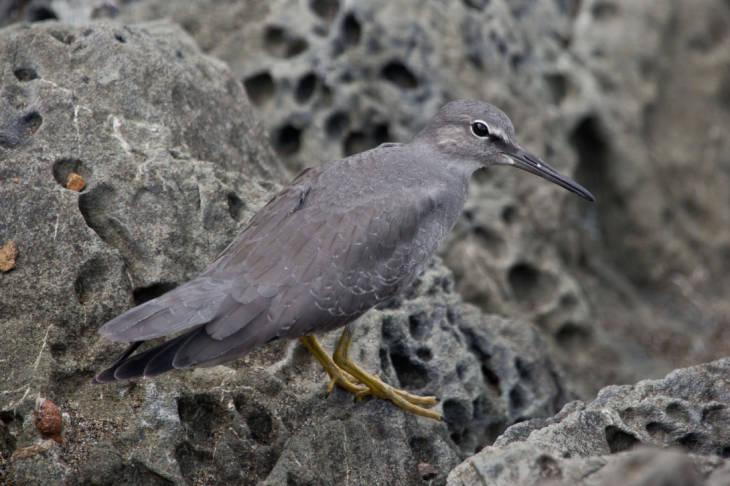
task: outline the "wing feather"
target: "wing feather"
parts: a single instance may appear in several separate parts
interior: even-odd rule
[[[127,342],[147,340],[164,336],[207,323],[219,312],[222,304],[226,297],[228,283],[223,280],[213,280],[209,278],[197,278],[162,295],[126,312],[106,323],[99,331],[105,338],[119,342]]]

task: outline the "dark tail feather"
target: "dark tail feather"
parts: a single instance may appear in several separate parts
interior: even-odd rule
[[[155,376],[173,369],[173,361],[176,353],[188,340],[200,332],[204,328],[198,328],[143,352],[133,355],[132,354],[143,341],[133,343],[112,366],[98,374],[94,380],[95,383],[106,383],[140,377]]]
[[[196,336],[202,332],[207,332],[202,327],[185,334],[176,339],[169,341],[170,345],[166,346],[158,353],[147,362],[144,372],[144,377],[153,377],[168,371],[174,368],[173,362],[180,348]],[[181,338],[183,340],[176,341]]]
[[[111,366],[105,370],[96,375],[93,380],[93,383],[98,384],[106,383],[115,381],[114,374],[117,368],[123,364],[127,359],[144,341],[138,341],[130,344],[129,346]]]

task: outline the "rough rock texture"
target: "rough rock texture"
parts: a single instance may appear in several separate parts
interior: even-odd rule
[[[171,23],[160,22],[126,26],[97,22],[77,27],[50,22],[32,26],[18,25],[0,31],[0,58],[12,60],[3,64],[0,98],[0,199],[6,202],[0,215],[1,237],[18,243],[16,268],[0,276],[0,313],[7,335],[0,345],[0,479],[20,484],[306,484],[313,482],[368,484],[418,484],[422,473],[443,484],[447,473],[468,455],[491,443],[505,427],[527,418],[552,415],[571,399],[537,329],[529,323],[487,316],[461,300],[450,274],[438,259],[404,299],[365,316],[355,335],[354,357],[392,383],[420,393],[440,395],[444,423],[408,416],[380,399],[356,403],[341,390],[325,400],[325,374],[295,342],[275,343],[228,367],[173,373],[153,381],[107,386],[92,385],[89,378],[122,349],[96,336],[99,325],[130,306],[160,294],[203,269],[278,185],[284,171],[269,152],[240,85],[224,64],[201,54],[189,37]],[[63,421],[59,444],[43,440],[34,420],[36,397],[48,398],[60,407]],[[67,188],[70,174],[83,178],[84,187]]]
[[[727,1],[539,0],[386,1],[322,0],[193,1],[15,0],[0,3],[0,23],[51,21],[0,31],[0,201],[0,242],[17,241],[16,268],[0,275],[0,327],[13,330],[0,345],[0,470],[17,481],[140,484],[257,482],[284,483],[442,484],[451,468],[516,421],[550,415],[575,394],[586,401],[605,385],[661,376],[671,369],[728,355],[729,180],[730,6]],[[392,308],[369,314],[358,332],[359,359],[391,381],[421,392],[441,394],[445,425],[405,417],[377,401],[354,404],[341,392],[323,401],[323,374],[295,345],[277,344],[229,368],[215,368],[106,391],[86,385],[90,374],[118,350],[96,338],[94,330],[109,317],[186,279],[204,266],[290,172],[387,141],[409,139],[445,100],[473,96],[493,101],[511,114],[523,143],[597,193],[598,204],[590,206],[542,180],[504,168],[479,175],[464,215],[441,255],[457,281],[437,262],[417,290]],[[587,483],[728,484],[726,425],[702,425],[703,397],[693,395],[692,381],[680,381],[665,396],[683,396],[692,422],[684,427],[664,419],[672,413],[654,405],[659,424],[656,437],[615,410],[607,415],[572,405],[556,418],[514,426],[492,448],[528,482],[594,471]],[[595,419],[599,433],[587,446],[566,429],[563,443],[586,453],[540,459],[528,438],[565,423],[565,417]],[[58,403],[66,415],[62,446],[39,442],[30,413],[38,393]],[[176,22],[208,53],[231,66],[202,56],[191,40],[171,25],[123,26],[164,16]],[[724,380],[709,366],[677,373],[721,389]],[[277,155],[271,156],[245,98],[251,101]],[[79,24],[109,16],[120,23],[71,28],[53,21]],[[620,450],[632,437],[647,445],[676,448]],[[81,193],[66,189],[71,173],[84,179]],[[489,315],[463,304],[457,293]],[[607,425],[615,450],[604,441]]]
[[[129,21],[170,16],[195,37],[203,50],[230,63],[269,130],[273,146],[290,167],[315,164],[388,141],[409,139],[447,98],[474,97],[496,102],[512,116],[522,141],[562,170],[573,174],[598,194],[598,204],[591,206],[542,180],[506,169],[495,169],[479,177],[461,223],[443,252],[445,262],[454,271],[460,294],[487,312],[520,317],[540,325],[554,350],[554,358],[565,366],[570,386],[587,399],[605,384],[631,382],[728,353],[725,323],[730,307],[725,298],[730,243],[728,201],[727,138],[721,135],[730,121],[727,68],[730,63],[730,7],[722,0],[662,2],[626,0],[547,1],[357,1],[335,0],[228,2],[197,0],[183,6],[160,0],[145,0],[120,6],[119,18]]]
[[[591,485],[627,484],[650,485],[726,484],[730,467],[730,407],[730,358],[703,365],[674,371],[662,380],[646,380],[632,386],[611,386],[603,389],[592,403],[572,402],[553,418],[528,420],[512,427],[494,443],[450,472],[447,485],[489,484],[514,486],[544,484]],[[664,450],[648,449],[644,446],[675,449]]]
[[[172,24],[153,24],[141,27],[95,26],[73,28],[51,23],[38,28],[14,27],[2,31],[1,58],[13,60],[3,64],[0,98],[0,197],[4,202],[0,220],[0,232],[17,245],[16,269],[2,276],[0,312],[5,328],[13,330],[11,339],[3,344],[0,375],[4,377],[0,408],[11,409],[31,391],[49,380],[49,363],[55,363],[53,387],[82,383],[100,362],[87,359],[99,324],[135,302],[143,301],[190,277],[229,242],[238,221],[252,213],[243,203],[259,204],[281,172],[266,146],[256,142],[261,133],[245,104],[245,95],[223,64],[201,55],[191,40]],[[81,193],[64,188],[71,172],[82,175],[87,185]]]

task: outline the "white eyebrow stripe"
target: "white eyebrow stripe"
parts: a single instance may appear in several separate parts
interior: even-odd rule
[[[506,133],[500,128],[498,127],[493,127],[489,125],[488,125],[491,134],[501,139],[502,141],[507,142],[508,140]]]

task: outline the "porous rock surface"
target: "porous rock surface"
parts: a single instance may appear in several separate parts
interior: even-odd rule
[[[47,182],[30,149],[59,161],[56,192],[74,169],[90,180],[81,197],[110,184],[126,201],[143,192],[142,213],[130,200],[109,217],[104,195],[82,199],[70,193],[63,216],[89,235],[35,252],[42,277],[8,280],[22,271],[30,234],[61,237],[48,196],[25,193],[38,219],[20,239],[21,219],[7,234],[7,213],[0,213],[0,246],[13,239],[21,246],[16,268],[0,276],[0,325],[19,330],[0,347],[18,367],[0,361],[8,386],[0,379],[0,472],[20,482],[145,483],[227,484],[238,481],[301,484],[440,484],[464,456],[492,442],[507,425],[550,414],[576,395],[587,402],[605,385],[661,376],[669,370],[728,354],[728,209],[727,137],[722,134],[729,122],[730,6],[725,0],[660,2],[626,0],[300,1],[131,1],[31,0],[0,3],[0,22],[56,20],[77,25],[104,16],[118,20],[105,29],[167,16],[180,25],[205,52],[228,63],[230,70],[201,55],[189,39],[168,24],[157,24],[153,51],[166,60],[128,83],[160,82],[157,89],[140,92],[120,81],[109,114],[122,113],[139,102],[156,107],[116,124],[138,160],[123,154],[112,121],[84,121],[84,110],[65,118],[46,140],[51,107],[65,113],[76,103],[53,101],[35,115],[31,103],[44,100],[47,78],[82,98],[78,80],[56,81],[87,69],[89,79],[103,78],[124,60],[103,41],[97,58],[63,65],[56,49],[48,51],[55,69],[43,76],[31,66],[3,65],[3,103],[17,108],[2,111],[0,178],[1,197],[28,189],[5,185],[30,176],[8,162],[8,152],[29,157],[22,167]],[[387,141],[409,139],[444,101],[459,97],[485,98],[508,111],[524,144],[597,193],[599,204],[590,206],[544,181],[504,168],[479,175],[464,214],[441,255],[457,281],[437,262],[415,291],[391,308],[368,314],[357,332],[356,357],[391,382],[441,397],[447,423],[438,425],[403,416],[377,400],[354,404],[342,392],[324,400],[322,371],[293,344],[277,344],[228,367],[179,374],[102,393],[85,382],[118,349],[98,340],[93,331],[107,318],[186,279],[204,266],[290,172]],[[517,424],[485,452],[483,477],[507,480],[496,471],[505,467],[525,484],[564,483],[586,476],[586,484],[728,484],[724,419],[706,423],[696,415],[714,405],[692,394],[693,379],[710,390],[723,387],[722,362],[670,374],[694,377],[646,399],[656,426],[624,418],[618,397],[597,414],[594,405],[569,405],[555,418]],[[66,414],[66,442],[62,447],[40,442],[29,417],[38,392],[57,401]],[[68,151],[78,137],[126,167],[116,172],[97,162],[89,179],[87,160]],[[136,180],[145,157],[155,159],[158,180],[175,180],[176,194],[163,182],[165,205],[154,200],[146,180]],[[184,93],[186,110],[152,102],[193,70],[196,94]],[[277,157],[270,156],[239,87],[220,88],[221,68],[225,82],[238,80],[271,139]],[[579,451],[566,458],[536,439],[555,426],[564,445]],[[676,397],[691,412],[690,426],[675,421],[660,396]],[[54,38],[76,49],[79,30],[63,27]],[[45,57],[46,44],[16,43],[11,47]],[[88,106],[107,103],[113,90],[102,88]],[[185,45],[183,59],[156,44]],[[165,221],[150,231],[145,212]],[[89,256],[99,253],[104,263],[82,266]],[[72,285],[85,267],[95,277]],[[7,314],[8,302],[24,302],[16,314]],[[455,291],[490,315],[463,304]],[[144,66],[154,54],[147,51],[135,65]],[[594,430],[577,420],[597,420]],[[202,202],[188,192],[199,186]],[[26,455],[31,444],[42,453]],[[88,295],[78,307],[77,292]]]
[[[365,315],[355,333],[354,358],[392,383],[418,393],[439,395],[443,423],[406,415],[384,400],[357,401],[339,389],[326,398],[326,375],[296,342],[277,342],[229,366],[171,373],[155,380],[101,386],[90,383],[94,373],[110,363],[121,348],[100,338],[95,331],[107,320],[131,306],[162,293],[202,270],[284,180],[284,171],[271,152],[247,102],[244,90],[224,64],[203,54],[180,28],[166,21],[141,24],[91,23],[76,27],[52,21],[40,24],[12,26],[0,31],[2,65],[0,125],[0,234],[18,245],[17,267],[0,276],[2,327],[7,331],[0,347],[0,480],[16,484],[339,484],[417,484],[423,475],[442,484],[448,472],[469,454],[492,442],[506,426],[527,418],[552,415],[571,397],[535,326],[486,315],[461,300],[449,271],[437,259],[411,291],[388,307]],[[62,411],[61,444],[42,438],[33,423],[37,397],[52,400]],[[70,174],[84,182],[69,186]],[[336,336],[332,333],[324,341],[331,347]]]
[[[464,298],[487,312],[519,317],[535,323],[543,329],[555,359],[565,367],[570,387],[587,399],[607,384],[632,382],[728,354],[726,320],[730,307],[726,300],[730,218],[724,202],[730,197],[727,167],[728,138],[721,135],[730,122],[727,67],[730,61],[730,8],[725,0],[664,2],[625,0],[494,0],[430,1],[270,0],[253,2],[197,0],[180,5],[162,0],[146,0],[120,5],[118,18],[127,21],[169,17],[182,25],[206,52],[226,61],[242,82],[269,132],[273,147],[290,168],[316,164],[392,140],[408,140],[448,98],[472,97],[491,101],[509,113],[524,144],[562,171],[571,174],[597,194],[598,203],[591,206],[551,184],[508,168],[496,168],[478,176],[462,219],[442,253]]]
[[[727,484],[730,470],[730,407],[730,358],[690,368],[676,370],[661,380],[646,380],[631,386],[610,386],[602,390],[591,403],[571,402],[554,418],[529,420],[511,427],[493,444],[467,460],[450,473],[447,484],[452,486],[479,484],[520,486],[541,484],[590,485],[628,484],[635,485],[676,485]]]

